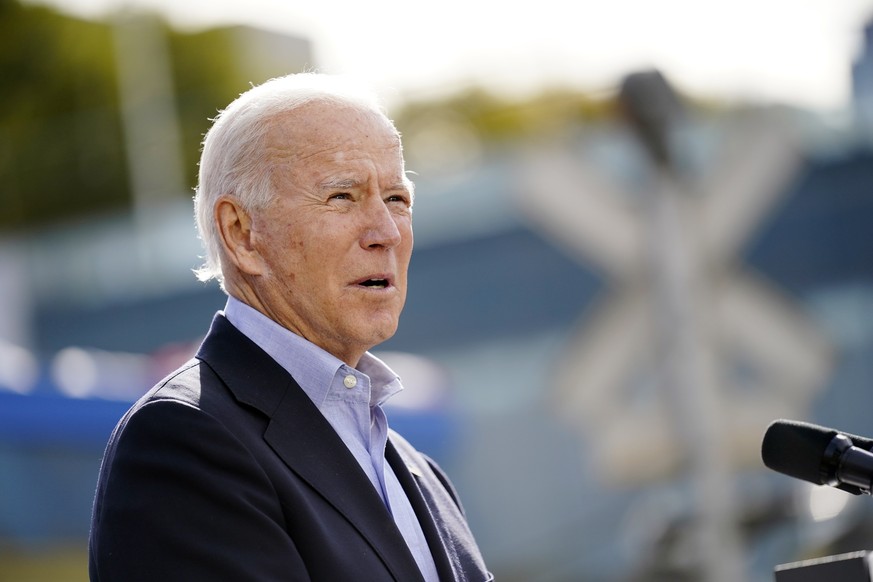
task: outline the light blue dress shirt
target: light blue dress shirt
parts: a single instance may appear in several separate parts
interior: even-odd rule
[[[356,370],[322,349],[278,324],[256,310],[230,296],[223,313],[230,322],[282,366],[297,382],[338,434],[366,474],[393,517],[427,582],[438,582],[436,567],[419,522],[409,501],[390,465],[384,460],[388,433],[388,422],[381,405],[403,388],[399,378],[386,364],[368,352],[360,360]]]

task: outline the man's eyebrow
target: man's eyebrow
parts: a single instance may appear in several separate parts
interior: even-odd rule
[[[405,181],[400,181],[390,186],[385,190],[390,191],[407,191],[407,192],[411,190],[409,183]]]
[[[320,183],[318,187],[322,190],[340,190],[347,189],[349,190],[357,188],[361,186],[362,182],[353,178],[349,178],[345,179],[327,179]],[[386,191],[411,191],[411,189],[408,181],[401,180],[386,188]]]
[[[323,190],[348,189],[353,189],[361,185],[357,179],[327,179],[319,184],[319,188]]]

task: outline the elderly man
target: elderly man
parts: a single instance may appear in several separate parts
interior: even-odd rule
[[[90,540],[90,574],[93,581],[385,581],[490,580],[454,490],[439,468],[390,429],[381,405],[401,388],[400,379],[367,350],[394,335],[405,299],[407,270],[413,246],[412,221],[413,186],[406,176],[399,134],[372,98],[327,75],[303,74],[274,79],[243,94],[219,115],[204,141],[195,205],[199,230],[207,252],[200,278],[217,277],[228,295],[226,309],[217,315],[195,358],[153,388],[122,418],[108,445],[99,478]]]

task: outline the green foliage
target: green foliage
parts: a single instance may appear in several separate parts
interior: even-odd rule
[[[11,0],[0,0],[0,191],[0,230],[15,230],[126,207],[131,205],[118,94],[112,24],[75,19],[42,7],[25,6]],[[193,189],[200,141],[209,124],[208,118],[247,87],[232,57],[232,42],[227,32],[219,30],[196,34],[174,33],[167,28],[176,90],[188,183]],[[191,196],[188,189],[178,195]]]
[[[0,169],[1,197],[0,228],[20,227],[94,209],[117,206],[126,188],[109,32],[105,26],[66,18],[44,8],[24,7],[8,0],[0,4]]]
[[[450,113],[451,117],[463,119],[473,128],[479,139],[486,143],[533,138],[555,134],[569,127],[614,116],[614,100],[610,98],[594,98],[578,91],[555,89],[544,92],[532,98],[513,100],[500,97],[481,88],[476,87],[444,99],[406,104],[395,116],[398,125],[401,129],[419,118],[435,114]]]
[[[197,163],[202,139],[211,124],[211,119],[224,107],[251,86],[234,58],[228,29],[214,29],[194,34],[170,33],[170,48],[173,63],[176,104],[183,127],[182,136],[183,141],[184,167],[190,179],[192,189],[196,182]]]

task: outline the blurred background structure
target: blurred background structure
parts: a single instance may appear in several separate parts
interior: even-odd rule
[[[452,85],[451,90],[391,92],[389,111],[403,134],[409,168],[417,172],[416,241],[407,306],[397,336],[377,349],[409,387],[389,413],[392,425],[441,462],[456,480],[486,558],[500,581],[587,582],[765,582],[776,564],[873,546],[872,502],[769,474],[759,462],[760,439],[768,422],[781,417],[808,420],[870,437],[873,428],[873,2],[866,17],[845,33],[858,40],[851,58],[840,64],[847,88],[845,102],[823,106],[691,93],[666,70],[617,70],[612,90],[555,84],[521,95],[483,84]],[[229,23],[202,28],[174,25],[161,13],[121,10],[77,16],[43,5],[0,0],[0,541],[0,580],[85,580],[90,506],[103,447],[116,421],[135,398],[191,354],[224,299],[217,286],[198,283],[190,271],[200,265],[191,207],[199,145],[210,116],[254,82],[318,66],[319,46],[310,36]],[[806,5],[792,3],[776,26],[789,27]]]

